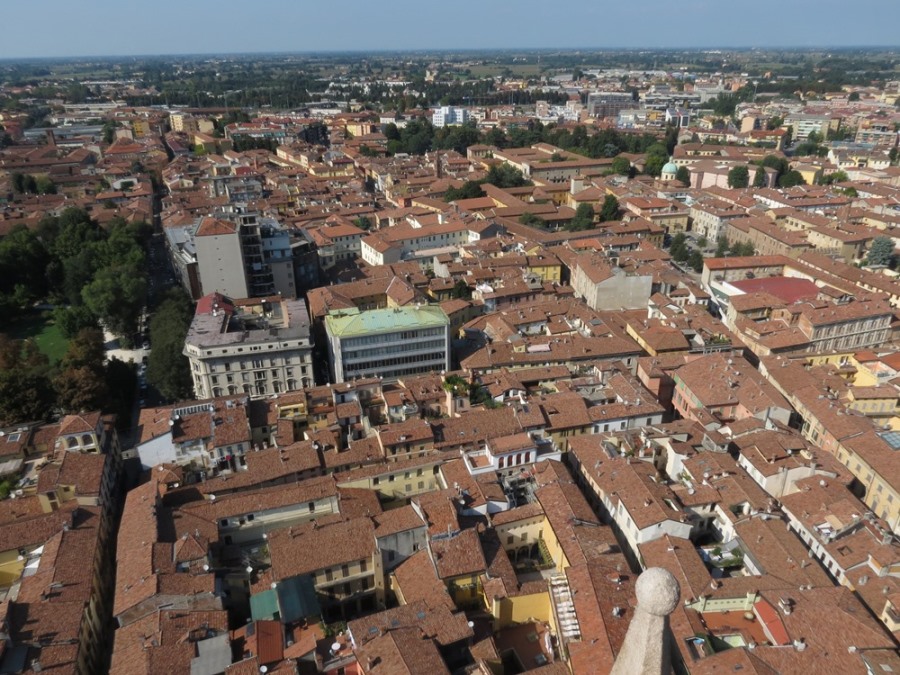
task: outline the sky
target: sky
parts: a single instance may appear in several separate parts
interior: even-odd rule
[[[572,48],[639,48],[900,46],[900,0],[753,0],[741,3],[724,0],[470,0],[439,2],[427,0],[334,0],[325,2],[312,0],[150,0],[139,4],[117,0],[42,0],[38,3],[5,1],[0,21],[0,59],[47,57],[329,51]]]

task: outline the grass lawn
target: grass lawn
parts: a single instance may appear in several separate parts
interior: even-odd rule
[[[11,323],[5,331],[12,339],[21,339],[34,338],[39,349],[53,362],[57,362],[65,355],[69,342],[64,338],[53,320],[51,312],[44,312],[36,312],[21,318]]]

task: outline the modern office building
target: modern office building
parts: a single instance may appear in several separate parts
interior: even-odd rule
[[[334,382],[342,382],[361,377],[381,376],[385,379],[394,379],[417,373],[448,370],[450,354],[449,319],[439,306],[419,305],[392,308],[365,310],[354,308],[335,310],[325,317],[331,372]]]
[[[184,353],[189,359],[196,398],[202,399],[239,394],[258,396],[275,394],[313,385],[312,356],[313,342],[311,336],[308,312],[305,300],[277,297],[232,300],[220,294],[210,294],[200,299],[185,341]]]

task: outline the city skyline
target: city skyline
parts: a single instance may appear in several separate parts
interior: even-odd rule
[[[500,3],[463,0],[449,9],[402,0],[387,8],[349,0],[341,13],[328,6],[311,6],[277,2],[258,12],[234,3],[197,2],[186,5],[164,0],[154,5],[154,12],[143,16],[121,13],[110,0],[99,0],[86,6],[48,0],[38,25],[32,12],[23,5],[9,7],[5,13],[7,26],[35,29],[6,31],[0,51],[0,59],[133,56],[185,54],[516,49],[566,49],[811,48],[894,47],[898,44],[894,27],[900,23],[900,7],[873,0],[856,2],[855,14],[878,16],[878,22],[842,23],[836,19],[845,8],[834,0],[797,0],[788,6],[775,0],[761,0],[750,13],[722,12],[705,0],[691,1],[676,11],[660,0],[649,0],[639,5],[602,6],[579,0],[564,9],[532,0],[516,3],[514,13]]]

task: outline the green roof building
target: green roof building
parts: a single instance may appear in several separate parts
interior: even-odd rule
[[[361,310],[357,308],[334,310],[325,317],[331,372],[335,382],[343,382],[357,378],[379,376],[390,381],[408,375],[449,369],[450,349],[449,318],[439,306],[418,305],[395,308]]]

